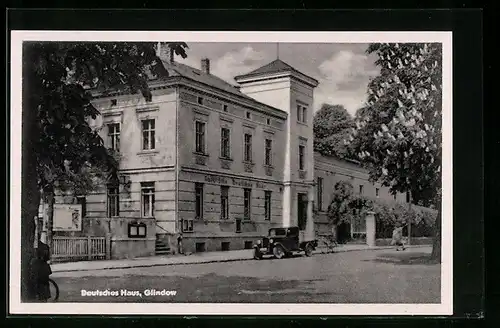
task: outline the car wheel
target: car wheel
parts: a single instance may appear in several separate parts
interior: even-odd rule
[[[313,248],[311,244],[308,243],[305,248],[305,255],[309,257],[312,256],[313,252]]]
[[[258,260],[262,259],[262,254],[259,249],[255,248],[254,250],[254,254],[253,255],[254,259]]]
[[[278,245],[273,248],[273,253],[276,258],[279,259],[283,258],[285,254],[285,251],[282,246]]]

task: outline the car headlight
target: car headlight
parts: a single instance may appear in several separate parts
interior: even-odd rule
[[[272,243],[273,243],[273,239],[270,239],[269,242]]]
[[[258,240],[257,243],[259,245],[262,243],[261,240]]]

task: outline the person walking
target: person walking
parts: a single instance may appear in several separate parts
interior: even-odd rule
[[[400,224],[401,223],[396,223],[392,234],[392,238],[391,245],[396,245],[396,251],[400,251],[400,246],[404,252],[405,246],[403,238],[403,231],[404,225]]]

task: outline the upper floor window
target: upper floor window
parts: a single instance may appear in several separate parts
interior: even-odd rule
[[[298,104],[297,107],[297,121],[303,123],[307,123],[307,107]]]
[[[206,124],[204,122],[196,121],[195,128],[196,137],[195,138],[195,151],[198,153],[205,153],[205,126]]]
[[[112,150],[119,151],[120,141],[120,124],[118,123],[112,123],[107,125],[108,129],[108,133],[109,141],[110,145],[109,145]]]
[[[203,105],[204,101],[203,97],[197,97],[197,103],[201,105]]]
[[[269,165],[268,166],[272,165],[272,140],[270,139],[265,139],[265,165]]]
[[[247,119],[251,119],[251,114],[248,110],[246,113],[246,117]]]
[[[142,149],[145,150],[151,150],[155,149],[155,120],[153,119],[142,120]]]
[[[221,128],[221,157],[224,158],[230,158],[230,129],[228,128]]]
[[[224,112],[228,112],[228,105],[227,104],[223,104],[223,110]]]
[[[249,162],[253,161],[252,160],[252,135],[250,134],[245,134],[244,137],[244,161]]]
[[[299,170],[305,170],[305,146],[301,145],[299,145]]]

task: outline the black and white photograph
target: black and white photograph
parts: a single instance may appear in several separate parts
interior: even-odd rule
[[[11,143],[10,310],[14,313],[51,314],[388,314],[452,314],[452,143],[451,32],[152,32],[142,31],[90,32],[13,31],[11,39]]]

